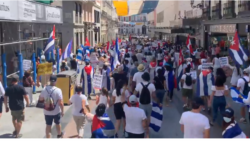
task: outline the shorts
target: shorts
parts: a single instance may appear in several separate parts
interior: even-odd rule
[[[182,96],[185,97],[189,97],[187,98],[192,99],[193,95],[193,89],[187,89],[183,88],[182,91]]]
[[[121,120],[119,119],[125,118],[125,114],[122,106],[122,103],[115,103],[114,106],[114,112],[116,119],[117,120]]]
[[[2,113],[3,103],[3,102],[0,97],[0,113]]]
[[[54,123],[57,125],[61,124],[60,123],[61,115],[61,113],[60,113],[56,115],[45,115],[45,119],[46,125],[47,125],[51,126],[53,122],[54,119]]]
[[[17,122],[21,122],[24,121],[25,116],[24,109],[21,110],[11,111],[12,119],[13,121],[17,120]]]
[[[125,131],[125,138],[144,138],[145,137],[144,133],[140,134],[128,133],[130,132]]]
[[[149,118],[151,115],[152,109],[152,105],[151,104],[147,104],[143,105],[145,104],[140,104],[139,107],[144,110],[147,117]]]

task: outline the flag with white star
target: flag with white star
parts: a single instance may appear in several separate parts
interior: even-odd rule
[[[248,59],[248,55],[249,55],[248,51],[242,47],[240,43],[239,38],[237,31],[236,30],[233,40],[231,42],[229,53],[230,57],[234,60],[235,65],[238,66],[243,65],[244,61],[246,61]]]

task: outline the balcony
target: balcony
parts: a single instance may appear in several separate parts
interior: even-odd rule
[[[246,1],[240,0],[238,2],[238,16],[241,17],[249,17],[250,15],[250,1]]]
[[[225,19],[230,18],[235,18],[236,17],[235,8],[235,1],[233,0],[231,0],[226,3],[224,3],[223,12],[223,18],[227,18]]]
[[[221,19],[222,18],[221,11],[221,1],[217,2],[215,6],[212,7],[212,19],[214,20]]]
[[[78,13],[76,14],[74,10],[73,12],[73,16],[74,14],[73,19],[73,23],[76,25],[83,25],[83,16],[82,15]]]
[[[203,9],[202,15],[202,19],[205,20],[211,20],[210,11],[210,6],[208,7]]]

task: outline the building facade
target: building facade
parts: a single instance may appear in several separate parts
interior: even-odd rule
[[[115,8],[113,4],[112,0],[105,0],[107,1],[102,1],[101,10],[101,38],[100,42],[102,43],[106,43],[107,42],[115,39],[117,32],[117,24],[118,20]]]

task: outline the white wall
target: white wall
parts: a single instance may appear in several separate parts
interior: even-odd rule
[[[170,25],[170,21],[174,20],[175,14],[174,14],[177,8],[177,1],[159,1],[159,2],[156,8],[156,15],[161,12],[164,11],[164,19],[162,23],[157,23],[156,21],[156,27],[169,27]]]
[[[176,15],[177,13],[177,18],[179,18],[179,12],[180,10],[180,14],[181,18],[184,18],[185,14],[185,11],[188,12],[192,11],[192,15],[191,15],[192,17],[187,17],[190,16],[190,14],[185,16],[188,16],[186,17],[188,18],[201,17],[202,13],[202,10],[199,8],[192,8],[190,2],[191,1],[178,1],[178,9]],[[195,0],[194,2],[194,6],[195,6],[200,3],[201,3],[202,0]]]

